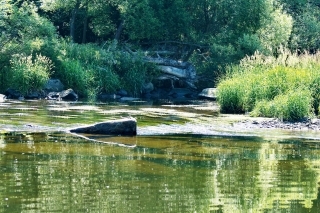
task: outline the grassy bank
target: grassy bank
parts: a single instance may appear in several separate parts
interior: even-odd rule
[[[222,112],[229,113],[241,113],[248,112],[254,116],[275,117],[282,120],[295,121],[314,116],[319,114],[320,92],[320,53],[314,54],[293,54],[285,50],[281,50],[278,57],[267,57],[257,53],[253,56],[244,58],[239,65],[229,67],[226,75],[218,82],[218,100]]]

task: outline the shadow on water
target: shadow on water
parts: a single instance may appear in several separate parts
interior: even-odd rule
[[[319,194],[320,172],[320,140],[313,138],[267,137],[242,131],[234,132],[221,128],[209,128],[211,134],[201,134],[208,132],[204,127],[209,118],[214,120],[216,116],[209,113],[207,105],[181,106],[135,106],[123,104],[119,105],[93,105],[45,103],[18,103],[9,103],[10,107],[0,112],[6,116],[1,120],[0,133],[0,212],[300,212],[318,212],[320,201]],[[141,127],[140,135],[133,137],[94,135],[79,135],[69,134],[62,130],[84,122],[97,122],[107,118],[116,118],[127,114],[134,115],[140,121],[148,120]],[[164,119],[169,124],[161,124]]]

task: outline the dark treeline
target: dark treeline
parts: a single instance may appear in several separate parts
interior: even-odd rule
[[[218,76],[223,74],[227,65],[237,63],[247,55],[252,55],[256,52],[276,57],[279,49],[285,48],[293,52],[303,52],[314,53],[320,48],[320,0],[210,0],[99,0],[37,0],[33,1],[9,0],[0,0],[0,93],[12,86],[23,93],[27,93],[40,88],[49,77],[59,77],[67,87],[73,87],[81,96],[92,97],[101,92],[111,92],[121,88],[128,89],[138,96],[143,83],[151,80],[156,73],[152,64],[145,63],[140,59],[147,53],[155,57],[169,57],[173,59],[192,62],[195,66],[199,76],[208,81],[201,86],[213,86]],[[137,53],[133,58],[132,51]]]

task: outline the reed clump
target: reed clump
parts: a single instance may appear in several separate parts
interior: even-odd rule
[[[312,117],[319,114],[320,92],[320,53],[312,54],[305,53],[303,54],[291,53],[284,49],[279,51],[279,55],[276,57],[265,56],[257,52],[253,56],[244,58],[239,65],[234,65],[229,67],[226,75],[218,82],[218,100],[222,112],[227,113],[242,113],[247,112],[254,116],[275,117],[282,120],[295,121]]]

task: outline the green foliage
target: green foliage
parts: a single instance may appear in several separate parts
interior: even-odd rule
[[[134,2],[133,7],[128,10],[127,11],[126,16],[127,14],[126,20],[128,25],[127,29],[128,33],[133,40],[142,38],[153,39],[158,37],[157,32],[158,34],[158,29],[160,29],[161,25],[160,21],[156,18],[155,14],[156,12],[151,6],[149,2],[150,1],[140,1],[138,0]],[[145,14],[142,17],[141,14]]]
[[[36,91],[43,88],[43,87],[48,80],[50,75],[50,72],[52,68],[52,64],[50,60],[46,57],[41,55],[37,55],[33,58],[30,54],[30,56],[19,55],[15,55],[11,61],[11,69],[9,75],[10,82],[10,86],[19,91],[24,95],[28,94],[29,92]]]
[[[278,51],[282,53],[277,58],[271,57],[265,57],[261,54],[257,54],[251,57],[248,57],[241,61],[240,65],[229,67],[229,71],[225,78],[221,79],[218,85],[218,101],[223,112],[233,113],[238,112],[248,112],[253,111],[253,115],[258,116],[262,116],[275,117],[287,120],[298,120],[310,116],[312,112],[318,113],[318,110],[320,101],[319,97],[320,73],[320,59],[319,54],[314,55],[304,54],[299,56],[295,54],[290,54],[286,51]]]
[[[1,1],[0,12],[1,16],[0,23],[0,28],[1,32],[0,39],[0,90],[2,91],[7,89],[10,85],[11,79],[8,77],[13,75],[11,71],[13,64],[16,69],[19,70],[18,65],[22,67],[24,62],[25,66],[31,67],[36,65],[31,63],[40,63],[41,59],[40,55],[45,56],[50,56],[50,60],[53,53],[53,44],[56,39],[55,26],[45,18],[40,16],[35,5],[29,2],[20,2],[19,6],[11,1]],[[26,85],[26,87],[30,87],[30,85]],[[18,58],[17,55],[21,55]]]
[[[209,21],[202,19],[202,23],[196,23],[203,28],[204,22],[208,31],[201,35],[206,35],[205,39],[198,37],[197,39],[210,45],[208,48],[198,51],[202,54],[194,54],[192,60],[197,66],[198,73],[212,79],[216,79],[225,74],[226,68],[232,63],[237,63],[247,55],[251,55],[258,51],[268,55],[272,55],[276,53],[277,49],[282,46],[286,46],[290,37],[292,29],[292,18],[282,10],[282,7],[272,0],[263,0],[259,1],[240,1],[231,3],[227,1],[206,1],[209,8],[205,14],[210,15]],[[200,4],[200,0],[193,4]]]
[[[67,58],[72,59],[79,60],[82,64],[86,65],[90,65],[93,64],[98,66],[103,64],[105,60],[106,61],[110,60],[109,57],[108,53],[104,51],[96,45],[94,44],[88,44],[82,45],[75,43],[71,43],[66,40],[61,39],[57,47],[58,54],[60,58],[60,60],[63,60]]]
[[[100,91],[110,92],[114,92],[121,87],[121,83],[119,75],[118,75],[113,71],[111,67],[108,67],[104,68],[100,68],[96,69],[96,75],[97,85]]]
[[[190,33],[190,18],[186,7],[187,5],[184,1],[180,0],[171,1],[169,0],[160,0],[156,1],[150,0],[143,1],[137,0],[133,0],[125,4],[125,8],[122,13],[122,17],[126,22],[126,32],[131,40],[140,40],[147,39],[153,41],[174,40],[178,40],[182,39]]]
[[[5,22],[4,21],[9,15],[12,11],[12,7],[11,0],[1,0],[0,5],[0,27],[3,27]]]
[[[155,67],[151,64],[144,63],[141,56],[137,55],[133,56],[127,53],[122,53],[119,58],[119,63],[116,64],[115,69],[115,70],[119,75],[120,76],[123,88],[132,93],[131,95],[136,96],[138,97],[141,93],[141,91],[143,84],[147,81],[151,81],[151,80],[157,73]]]
[[[309,50],[313,52],[320,48],[320,42],[318,38],[319,38],[320,34],[320,22],[319,18],[320,14],[319,8],[308,7],[305,10],[301,15],[296,17],[296,24],[294,28],[294,32],[291,36],[291,41],[290,45],[292,49],[302,49]]]
[[[58,66],[55,73],[56,77],[61,79],[66,86],[72,88],[84,97],[102,92],[114,92],[122,87],[133,94],[130,95],[138,96],[140,95],[142,86],[144,82],[154,77],[154,67],[143,62],[142,58],[138,55],[131,55],[118,49],[116,44],[107,44],[107,49],[102,49],[96,45],[91,44],[81,45],[73,43],[61,42],[58,48],[60,54]]]
[[[284,11],[281,6],[276,6],[276,1],[269,0],[271,1],[266,1],[268,13],[268,17],[265,18],[261,26],[257,31],[257,34],[264,49],[262,51],[266,53],[273,54],[275,50],[281,46],[287,46],[292,30],[293,25],[293,21],[291,16]]]
[[[215,83],[215,79],[217,79],[223,75],[227,65],[238,60],[242,57],[234,46],[230,44],[224,44],[212,43],[206,53],[199,54],[195,54],[189,59],[196,67],[198,76],[203,76],[207,79],[212,79],[210,85],[205,85],[201,82],[200,88],[203,87],[212,87]]]
[[[102,86],[109,89],[114,89],[115,85],[111,86],[105,84],[107,79],[109,78],[108,72],[102,72],[99,67],[103,67],[108,60],[108,56],[105,51],[102,50],[95,45],[91,44],[81,45],[73,43],[70,43],[64,40],[61,40],[58,45],[57,50],[58,59],[56,68],[55,77],[59,78],[64,83],[66,87],[74,89],[80,96],[85,97],[93,96],[100,91]],[[112,78],[113,78],[112,73],[109,73]]]
[[[111,1],[108,2],[104,1],[99,0],[101,1],[95,1],[95,4],[90,4],[88,10],[88,17],[89,15],[91,21],[89,26],[90,28],[96,36],[103,38],[109,38],[113,36],[119,24],[120,14],[120,13],[117,6]]]
[[[90,80],[90,75],[89,70],[88,70],[84,68],[79,60],[74,60],[70,59],[66,58],[68,59],[63,60],[59,71],[57,74],[60,79],[62,79],[65,86],[69,88],[73,88],[79,95],[86,95],[87,88],[87,84]]]
[[[122,41],[136,43],[137,49],[148,48],[171,50],[177,51],[182,60],[190,60],[196,67],[198,75],[207,80],[208,84],[199,83],[199,87],[209,87],[231,67],[230,72],[235,68],[239,74],[232,74],[244,79],[249,68],[251,77],[247,82],[237,82],[239,88],[246,88],[246,92],[227,90],[238,100],[224,110],[238,112],[252,110],[259,100],[272,100],[279,95],[286,93],[292,85],[311,84],[318,88],[319,76],[316,72],[310,75],[310,68],[301,66],[297,68],[296,60],[305,60],[292,54],[284,54],[282,47],[286,47],[303,52],[303,50],[314,53],[320,48],[319,37],[320,33],[319,10],[319,1],[293,0],[241,0],[237,1],[225,0],[157,0],[134,0],[130,1],[116,0],[105,1],[101,0],[90,1],[86,0],[62,0],[20,1],[2,0],[0,6],[0,90],[5,90],[9,85],[7,79],[12,68],[13,55],[22,54],[29,56],[34,60],[39,55],[45,56],[51,60],[55,67],[55,76],[60,78],[68,87],[72,87],[84,96],[91,96],[95,93],[104,92],[112,92],[123,87],[138,97],[143,84],[154,76],[154,67],[145,64],[140,56],[130,55],[119,49]],[[117,45],[105,45],[106,49],[99,47],[98,43],[113,40],[121,23],[124,28]],[[317,113],[320,101],[319,89],[312,89],[313,104]],[[251,61],[246,58],[240,62],[239,69],[229,64],[236,64],[246,56],[251,56],[257,51],[264,54],[264,56],[253,55],[256,59]],[[97,44],[76,44],[69,41],[85,42],[86,35]],[[63,36],[70,36],[69,40],[57,38],[56,30]],[[305,75],[301,84],[294,76]],[[224,88],[231,87],[232,83],[227,83]],[[262,78],[259,72],[267,72]],[[225,103],[231,102],[224,98]],[[74,30],[75,36],[71,35]]]
[[[24,41],[36,38],[40,38],[53,39],[55,36],[55,28],[51,22],[47,19],[43,17],[38,14],[37,7],[32,3],[25,1],[19,7],[13,6],[13,11],[8,21],[9,23],[7,30],[12,36],[17,37],[23,41]]]
[[[264,49],[260,40],[257,34],[243,34],[243,36],[239,38],[237,43],[239,47],[239,49],[244,53],[242,54],[252,55],[257,51],[264,51]]]
[[[289,43],[289,47],[293,50],[306,50],[310,52],[315,53],[320,47],[320,43],[318,38],[320,34],[320,22],[319,17],[320,13],[319,8],[319,0],[313,0],[309,1],[305,0],[279,0],[284,6],[283,8],[292,16],[294,21],[292,34]]]

